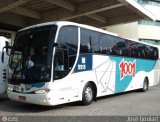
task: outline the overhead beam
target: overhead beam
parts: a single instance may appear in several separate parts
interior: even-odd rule
[[[41,18],[41,14],[39,12],[27,9],[19,7],[15,8],[11,10],[10,11],[10,12],[24,16],[31,17],[31,18],[40,19]]]
[[[76,10],[76,6],[73,4],[69,2],[62,0],[44,0],[46,1],[56,5],[64,8],[69,10],[74,11]]]
[[[63,18],[59,19],[62,20],[67,20],[74,19],[80,17],[89,15],[93,14],[104,11],[116,8],[124,6],[124,4],[118,3],[120,4],[113,5],[108,7],[107,5],[107,7],[103,7],[98,9],[93,10],[84,12],[79,14],[75,14],[75,15]]]
[[[90,14],[86,16],[88,17],[103,23],[107,23],[107,22],[106,18],[97,14]]]
[[[0,9],[0,13],[3,13],[17,7],[28,2],[30,0],[19,0],[6,6]]]
[[[62,7],[58,9],[56,9],[53,11],[48,11],[47,13],[43,13],[43,20],[41,21],[45,22],[43,21],[58,20],[70,20],[78,18],[83,16],[87,16],[88,17],[96,20],[104,24],[107,24],[108,23],[106,18],[102,16],[99,14],[97,13],[102,12],[107,10],[114,9],[119,7],[123,7],[125,5],[121,3],[116,1],[117,0],[109,1],[104,0],[100,0],[98,1],[91,1],[77,5],[76,11],[67,11]]]
[[[62,0],[44,0],[46,1],[56,5],[62,7],[66,9],[74,12],[75,10],[76,12],[76,5],[73,4],[73,3]],[[88,16],[88,17],[103,23],[107,23],[106,22],[105,18],[97,14],[94,14],[90,15],[85,15]]]
[[[27,26],[28,21],[22,16],[20,16],[15,14],[9,13],[4,14],[0,15],[0,23],[12,25],[20,27],[24,27]]]

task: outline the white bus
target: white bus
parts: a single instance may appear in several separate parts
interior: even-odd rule
[[[3,47],[8,46],[9,46],[9,42],[10,43],[8,39],[2,36],[0,36],[0,50],[1,54],[0,52],[0,57],[3,57],[3,61],[0,61],[0,95],[5,94],[7,90],[7,76],[8,62],[9,57],[6,53],[6,51],[3,51]]]
[[[158,59],[158,48],[154,46],[136,41],[127,39],[94,27],[70,22],[58,22],[52,22],[35,25],[22,29],[17,33],[11,53],[9,63],[9,71],[10,77],[8,85],[8,95],[11,100],[42,105],[57,105],[81,100],[84,105],[88,105],[98,97],[113,94],[124,92],[137,89],[141,89],[143,91],[147,91],[149,86],[157,84],[159,72],[158,71],[159,64]]]

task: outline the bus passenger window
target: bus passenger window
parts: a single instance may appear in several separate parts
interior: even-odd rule
[[[102,49],[101,53],[104,54],[110,55],[114,55],[114,48],[115,38],[112,36],[104,34],[101,34],[99,38],[100,38],[100,46]]]
[[[100,49],[99,40],[99,34],[97,32],[81,28],[81,39],[80,52],[83,53],[99,53]]]

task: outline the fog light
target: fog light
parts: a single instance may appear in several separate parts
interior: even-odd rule
[[[13,91],[13,87],[9,86],[8,87],[8,91]]]

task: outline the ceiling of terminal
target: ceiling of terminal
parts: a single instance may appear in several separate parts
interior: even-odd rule
[[[62,20],[67,21],[71,21],[79,23],[86,24],[98,27],[103,27],[116,24],[129,22],[144,18],[155,20],[155,17],[147,10],[141,6],[133,0],[1,0],[0,5],[0,29],[7,29],[14,30],[34,24],[51,21],[58,21]]]

